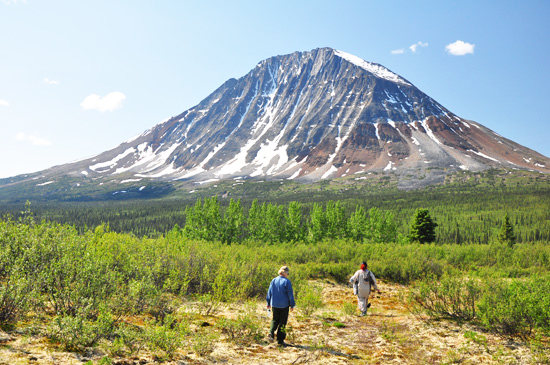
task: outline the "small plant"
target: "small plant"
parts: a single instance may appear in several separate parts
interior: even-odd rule
[[[310,285],[303,285],[301,289],[297,296],[297,304],[301,309],[306,316],[309,316],[317,310],[323,306],[322,293],[322,288],[318,286]]]
[[[147,326],[145,336],[147,340],[147,343],[150,348],[158,351],[159,350],[163,352],[165,358],[170,359],[174,357],[176,350],[182,346],[182,339],[188,332],[187,324],[183,321],[179,322],[171,315],[169,315],[164,318],[164,323],[160,325]]]
[[[46,331],[46,336],[62,345],[66,350],[79,352],[84,350],[84,348],[93,346],[102,338],[108,337],[112,334],[113,330],[114,321],[109,313],[102,313],[95,322],[91,322],[84,316],[80,314],[73,316],[58,316],[53,319]]]
[[[217,333],[213,332],[209,332],[204,330],[199,330],[192,336],[191,345],[194,352],[198,355],[203,357],[209,355],[214,351],[215,347],[216,341],[218,337]]]
[[[479,345],[480,345],[487,349],[488,345],[487,342],[487,338],[484,336],[472,331],[468,331],[464,333],[464,337]]]
[[[207,316],[216,313],[221,307],[222,309],[223,304],[219,298],[210,293],[199,295],[197,297],[198,302],[197,303],[197,308],[198,314]]]
[[[143,346],[143,334],[140,328],[123,322],[116,327],[114,333],[115,338],[111,344],[105,350],[112,356],[122,356],[127,355],[131,356],[137,354]]]
[[[262,329],[262,322],[254,312],[252,307],[245,305],[245,309],[244,313],[238,315],[236,320],[225,318],[218,322],[218,326],[221,330],[221,332],[227,335],[231,341],[243,346],[247,346],[251,344],[260,342],[263,336]]]
[[[356,314],[357,306],[357,304],[349,302],[344,302],[341,309],[343,314],[348,316],[352,316]]]

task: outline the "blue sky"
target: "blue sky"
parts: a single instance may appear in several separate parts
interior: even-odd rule
[[[63,0],[0,0],[0,178],[39,170],[91,156],[109,149],[157,124],[194,106],[228,79],[242,77],[260,61],[269,57],[322,47],[331,47],[383,65],[406,79],[460,117],[476,121],[504,136],[550,157],[550,118],[547,112],[550,78],[550,0],[509,1],[440,1],[381,0],[313,1],[263,1],[105,0],[85,1]]]

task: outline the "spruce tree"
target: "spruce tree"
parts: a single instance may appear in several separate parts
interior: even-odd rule
[[[420,208],[415,211],[415,213],[411,223],[411,226],[408,238],[411,242],[415,242],[424,243],[434,242],[436,238],[435,231],[437,224],[432,219],[429,213],[428,209]]]
[[[499,232],[497,236],[497,239],[502,243],[507,243],[509,247],[513,247],[515,243],[516,239],[513,229],[513,227],[510,221],[508,214],[506,214],[503,222]]]

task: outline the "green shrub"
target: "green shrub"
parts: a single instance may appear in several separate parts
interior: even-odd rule
[[[216,342],[218,339],[218,335],[216,332],[204,330],[199,330],[191,336],[191,346],[193,350],[197,355],[201,356],[205,356],[210,354],[214,351]]]
[[[413,312],[423,309],[429,315],[435,317],[443,317],[461,320],[473,320],[476,316],[476,304],[481,296],[481,286],[476,280],[466,278],[456,275],[444,275],[439,282],[432,277],[429,277],[422,281],[416,282],[410,289],[406,303]]]
[[[113,335],[114,339],[110,346],[107,346],[107,352],[112,356],[132,356],[138,353],[144,345],[143,331],[140,327],[121,322],[115,327]]]
[[[157,325],[150,325],[146,327],[144,335],[148,346],[151,350],[162,351],[163,355],[162,358],[172,359],[174,356],[177,349],[183,346],[183,339],[189,332],[187,324],[185,321],[179,321],[171,315],[169,315],[164,318],[164,323]]]
[[[47,327],[45,335],[53,341],[59,343],[65,350],[82,352],[86,347],[90,347],[96,345],[100,339],[109,337],[113,334],[114,320],[109,313],[101,313],[95,321],[89,321],[86,315],[78,313],[74,316],[64,315],[56,316]]]
[[[237,319],[223,318],[217,324],[223,334],[226,334],[231,341],[243,346],[248,346],[254,343],[260,342],[263,336],[263,322],[260,317],[256,313],[256,302],[246,302],[244,311],[237,316]]]
[[[344,315],[351,316],[355,315],[357,308],[357,303],[345,302],[342,304],[342,312]]]
[[[301,286],[300,291],[296,295],[296,299],[297,305],[306,316],[310,315],[323,306],[322,293],[322,288],[319,286],[310,284]]]
[[[550,334],[550,286],[549,277],[535,277],[527,280],[514,280],[510,282],[502,282],[492,281],[483,296],[478,306],[479,316],[481,322],[490,329],[504,335],[527,337],[533,334],[533,330],[539,330],[546,334]]]

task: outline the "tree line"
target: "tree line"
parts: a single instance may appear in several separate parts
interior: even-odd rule
[[[231,199],[226,209],[222,213],[218,196],[203,199],[199,198],[193,206],[187,206],[185,210],[185,225],[182,230],[178,225],[175,229],[190,239],[217,241],[228,244],[248,240],[271,243],[294,242],[302,241],[313,242],[319,242],[323,240],[350,239],[360,242],[387,243],[396,241],[398,237],[397,226],[394,216],[391,212],[381,212],[377,207],[371,208],[367,213],[362,206],[357,206],[354,212],[348,217],[341,201],[329,201],[325,204],[314,203],[309,215],[304,214],[302,203],[295,201],[291,202],[286,206],[265,202],[260,204],[257,199],[253,201],[246,215],[240,200]]]

